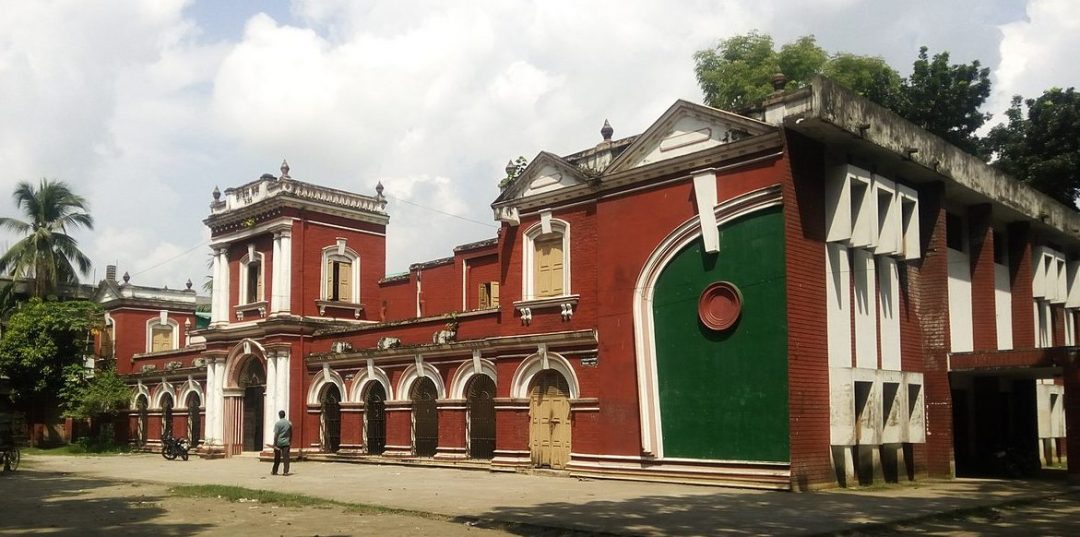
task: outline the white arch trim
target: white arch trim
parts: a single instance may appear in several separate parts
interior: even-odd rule
[[[404,372],[399,382],[397,392],[398,400],[406,400],[409,396],[409,392],[414,382],[421,378],[416,364],[412,364]],[[434,383],[436,387],[437,399],[446,399],[446,388],[443,380],[437,369],[429,363],[422,363],[423,372],[423,376],[431,379]]]
[[[557,236],[561,237],[563,257],[563,295],[571,295],[571,263],[570,224],[563,220],[551,217],[550,212],[546,211],[541,213],[541,222],[536,223],[528,228],[523,232],[522,264],[522,296],[524,300],[531,300],[536,299],[534,266],[535,248],[534,242],[541,237],[550,237]],[[548,227],[550,231],[545,234],[544,227]]]
[[[327,286],[328,276],[327,272],[329,260],[342,260],[350,263],[350,275],[351,281],[350,298],[339,298],[339,300],[355,303],[360,303],[360,256],[356,251],[346,245],[346,239],[339,238],[335,245],[327,246],[322,249],[321,264],[320,297],[324,300],[330,300],[330,290]]]
[[[338,389],[343,399],[342,402],[347,402],[348,394],[343,379],[337,372],[332,370],[327,367],[325,367],[313,376],[311,386],[308,391],[307,402],[308,405],[317,405],[321,403],[320,399],[321,393],[326,385],[335,385]]]
[[[173,398],[173,409],[177,407],[176,395],[175,394],[176,391],[172,384],[166,381],[164,381],[157,386],[156,386],[153,392],[153,396],[151,408],[162,408],[162,399],[166,394]]]
[[[190,377],[180,390],[180,396],[177,402],[177,408],[181,408],[188,409],[187,400],[191,393],[195,393],[199,397],[200,407],[205,405],[205,398],[201,384]]]
[[[373,366],[359,371],[353,381],[351,394],[349,397],[349,401],[364,402],[364,391],[370,382],[377,382],[381,384],[386,394],[386,400],[393,400],[393,392],[391,383],[387,374],[381,368]]]
[[[244,358],[249,355],[261,361],[265,371],[267,367],[266,360],[265,349],[257,342],[251,339],[244,339],[232,348],[226,357],[223,388],[238,388],[238,383],[239,367],[245,362]]]
[[[489,360],[481,359],[478,361],[479,368],[476,367],[477,364],[471,361],[464,362],[456,371],[451,382],[450,399],[466,399],[465,391],[470,380],[477,375],[485,375],[489,377],[497,383],[497,373],[494,363]]]
[[[150,409],[152,399],[148,388],[140,382],[135,388],[131,399],[130,406],[130,410],[137,410],[137,401],[140,396],[145,397],[147,402],[147,408]]]
[[[638,384],[642,450],[656,458],[663,458],[663,447],[654,333],[653,298],[655,284],[669,262],[685,247],[701,236],[700,220],[696,216],[687,220],[666,236],[652,252],[642,269],[635,286],[633,303],[636,365]],[[738,218],[772,207],[782,205],[782,193],[779,186],[771,186],[736,197],[714,207],[717,225],[721,226]]]
[[[548,369],[557,371],[563,375],[567,382],[570,390],[570,398],[575,399],[580,398],[580,386],[577,376],[568,360],[559,354],[545,350],[541,350],[528,357],[519,365],[513,377],[511,387],[511,396],[515,398],[528,398],[530,385],[535,376],[541,372]],[[545,354],[547,363],[545,368]]]
[[[176,350],[180,348],[179,341],[179,324],[177,320],[166,316],[167,312],[163,311],[161,315],[156,315],[146,320],[145,352],[153,352],[153,328],[159,326],[168,327],[170,331],[170,350]]]

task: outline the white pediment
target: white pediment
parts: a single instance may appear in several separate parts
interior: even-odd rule
[[[775,130],[775,128],[762,122],[727,112],[683,101],[678,101],[613,162],[607,173],[636,168],[709,149]]]
[[[494,203],[498,205],[510,201],[553,192],[563,189],[580,185],[586,182],[584,174],[573,165],[552,153],[540,152],[518,178],[514,180]]]

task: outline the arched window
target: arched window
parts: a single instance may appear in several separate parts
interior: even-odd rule
[[[323,300],[353,303],[359,303],[360,299],[359,278],[359,256],[355,251],[347,247],[345,238],[339,238],[334,246],[330,246],[323,249],[322,258],[322,284],[321,296]]]
[[[191,446],[196,446],[199,442],[201,438],[201,420],[200,409],[201,403],[200,396],[194,392],[190,392],[186,399],[186,404],[188,411],[188,436]]]
[[[240,259],[240,295],[239,299],[241,304],[250,304],[264,301],[264,271],[263,254],[255,252],[253,247],[249,247],[249,253]]]
[[[177,321],[162,316],[152,318],[147,321],[147,329],[146,352],[161,352],[179,349],[179,326]]]
[[[339,451],[341,432],[341,420],[340,407],[341,393],[335,384],[327,384],[321,399],[321,447],[323,451],[333,453]]]
[[[139,395],[136,401],[137,419],[137,443],[141,446],[146,444],[148,436],[148,398],[144,395]]]
[[[523,266],[523,298],[528,300],[567,295],[571,294],[570,285],[569,224],[560,220],[551,219],[548,213],[542,216],[542,222],[531,227],[524,233]]]
[[[372,381],[369,385],[365,398],[365,437],[368,454],[381,454],[385,451],[386,437],[386,427],[385,402],[387,395],[384,387],[379,381]]]
[[[173,408],[174,404],[172,395],[168,394],[164,394],[161,399],[162,417],[162,424],[161,429],[163,438],[164,436],[172,437]]]

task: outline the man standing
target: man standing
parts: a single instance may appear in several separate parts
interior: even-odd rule
[[[280,461],[284,458],[284,470],[283,475],[289,475],[291,434],[292,426],[290,421],[285,418],[285,411],[281,410],[278,414],[280,419],[274,424],[274,461],[272,469],[272,475],[276,475],[278,471]]]

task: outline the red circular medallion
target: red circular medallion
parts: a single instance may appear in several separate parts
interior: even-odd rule
[[[741,313],[742,299],[741,293],[735,285],[729,282],[721,281],[709,285],[702,293],[699,299],[698,310],[700,320],[710,329],[719,331],[728,329],[735,323]]]

